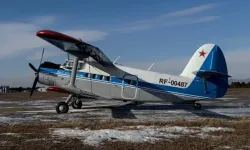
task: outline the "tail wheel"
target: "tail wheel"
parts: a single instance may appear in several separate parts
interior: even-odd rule
[[[197,109],[201,109],[202,107],[203,106],[199,103],[194,103],[194,108]]]
[[[69,109],[69,107],[67,103],[63,102],[59,102],[56,106],[56,110],[58,114],[67,113]]]

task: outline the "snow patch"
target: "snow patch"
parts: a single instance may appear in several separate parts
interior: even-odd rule
[[[231,149],[231,147],[229,146],[222,146],[221,148],[227,149]]]
[[[27,142],[40,141],[44,141],[48,139],[44,138],[39,138],[41,139],[37,138],[33,138],[35,139],[29,139],[25,141]]]
[[[1,135],[8,135],[17,137],[21,137],[21,135],[17,133],[1,133]]]
[[[15,102],[7,101],[0,101],[0,104],[10,104]]]
[[[90,130],[89,129],[83,130],[78,129],[62,128],[53,129],[52,132],[52,136],[62,138],[69,137],[73,138],[77,138],[81,140],[86,144],[94,146],[97,146],[101,144],[105,141],[107,140],[111,141],[113,140],[117,141],[138,142],[146,142],[144,141],[152,142],[163,139],[170,139],[177,138],[184,135],[190,135],[202,138],[204,138],[210,135],[205,134],[208,132],[215,131],[235,131],[233,130],[235,129],[218,127],[219,128],[211,127],[202,127],[204,128],[197,127],[187,128],[189,127],[173,126],[165,126],[161,127],[155,126],[128,126],[130,127],[122,128],[123,127],[112,129]]]
[[[19,111],[17,112],[24,113],[32,113],[30,114],[37,113],[46,113],[51,112],[49,113],[54,112],[56,112],[56,110],[32,110],[30,111]]]
[[[8,143],[8,141],[0,141],[0,145],[4,145]]]
[[[231,132],[235,130],[231,128],[215,127],[203,127],[202,130],[204,132],[209,132],[222,131],[227,132],[225,131]]]

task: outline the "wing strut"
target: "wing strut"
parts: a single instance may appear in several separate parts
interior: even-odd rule
[[[77,69],[78,65],[79,57],[74,57],[73,64],[72,72],[71,73],[71,77],[70,81],[69,86],[75,87],[75,81],[77,73]]]
[[[77,74],[78,62],[80,58],[75,56],[71,56],[74,57],[73,60],[73,67],[71,71],[71,75],[70,79],[69,84],[65,85],[62,85],[62,88],[67,91],[68,91],[77,95],[80,95],[84,92],[80,91],[82,90],[80,89],[75,86],[75,82]],[[93,95],[92,93],[88,92],[85,91],[84,93],[89,95]]]
[[[72,93],[79,94],[79,96],[82,92],[80,89],[75,86],[75,82],[77,74],[77,69],[78,65],[79,57],[73,56],[71,57],[75,57],[73,59],[73,66],[71,70],[71,72],[69,84],[65,85],[62,86],[63,89],[68,91]],[[67,101],[69,101],[70,98],[69,97]]]

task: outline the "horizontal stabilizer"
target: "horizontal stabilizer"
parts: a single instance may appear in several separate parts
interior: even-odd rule
[[[198,71],[191,72],[194,74],[198,76],[205,77],[232,77],[227,74],[220,72],[209,70],[200,70]]]

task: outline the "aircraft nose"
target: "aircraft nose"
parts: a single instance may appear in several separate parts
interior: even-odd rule
[[[53,86],[54,85],[54,81],[52,80],[47,76],[41,73],[39,73],[39,76],[38,81],[41,85],[42,84],[50,86]]]

